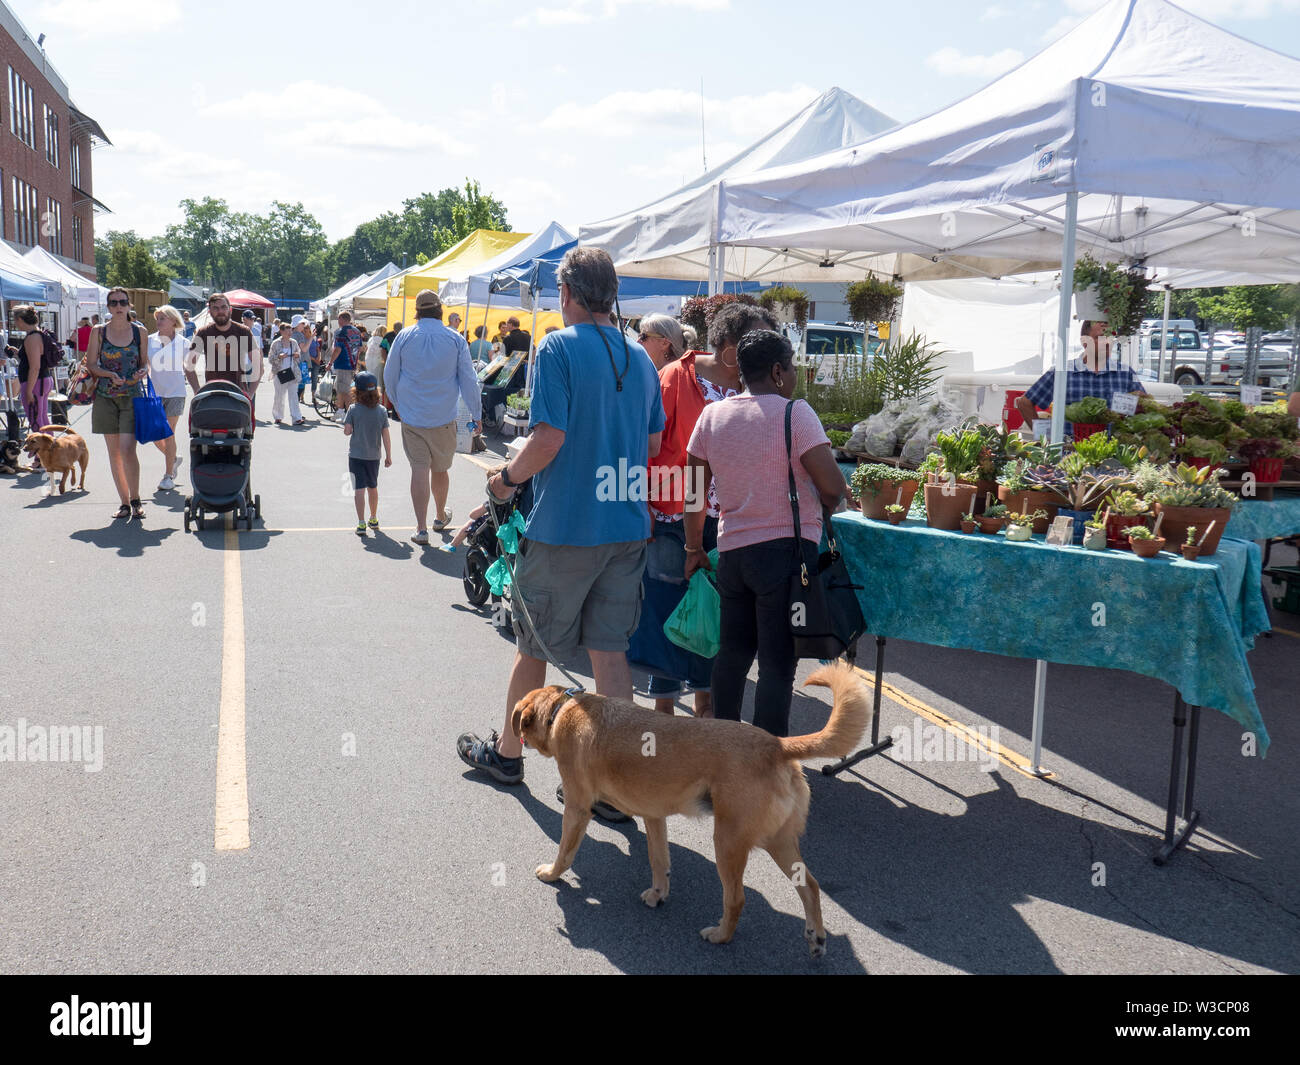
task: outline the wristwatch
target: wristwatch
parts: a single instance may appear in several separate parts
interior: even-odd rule
[[[509,467],[507,466],[503,467],[500,474],[503,484],[508,487],[515,488],[519,487],[518,483],[510,479],[508,472]]]

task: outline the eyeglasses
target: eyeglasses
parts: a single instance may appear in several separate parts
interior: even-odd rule
[[[644,343],[648,339],[654,338],[655,339],[666,339],[657,334],[646,332],[642,332],[638,334],[638,342]]]
[[[110,299],[107,300],[108,306],[130,306],[130,299]]]

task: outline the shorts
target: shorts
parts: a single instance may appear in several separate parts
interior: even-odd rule
[[[178,418],[184,413],[186,402],[186,396],[180,396],[178,397],[162,397],[164,406],[164,411],[167,418]]]
[[[412,469],[428,469],[440,473],[448,471],[452,466],[456,449],[457,433],[455,420],[442,426],[426,428],[412,426],[407,422],[402,422],[402,441],[404,450]]]
[[[334,372],[334,378],[336,394],[336,402],[340,403],[346,399],[349,403],[351,398],[348,394],[353,387],[354,371],[337,369]]]
[[[368,460],[356,458],[349,456],[348,462],[349,470],[352,480],[354,491],[369,488],[377,488],[377,481],[379,466],[379,460]]]
[[[544,660],[543,642],[554,657],[564,658],[581,647],[591,651],[625,653],[640,616],[646,545],[644,540],[589,546],[554,545],[524,540],[516,560],[514,596],[521,598],[538,632],[531,631],[517,602],[511,612],[519,652]]]
[[[134,413],[132,397],[128,396],[113,397],[96,393],[93,402],[91,416],[91,429],[93,434],[110,435],[129,435],[134,437]]]

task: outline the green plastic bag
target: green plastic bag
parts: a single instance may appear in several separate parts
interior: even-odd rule
[[[720,645],[720,596],[704,570],[700,569],[693,573],[686,592],[681,601],[664,624],[663,630],[668,639],[678,646],[704,658],[711,659],[717,655]]]

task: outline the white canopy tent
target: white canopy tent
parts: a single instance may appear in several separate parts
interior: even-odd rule
[[[309,304],[309,310],[315,314],[329,315],[335,307],[375,284],[381,283],[400,271],[400,268],[390,261],[378,270],[362,274],[355,277],[324,297]]]
[[[1163,0],[1111,0],[1063,38],[979,92],[941,111],[847,149],[723,184],[719,192],[717,241],[729,245],[805,250],[837,264],[857,255],[894,255],[894,274],[909,280],[912,266],[924,261],[969,275],[1021,272],[998,267],[997,260],[1060,265],[1062,291],[1072,292],[1077,241],[1101,260],[1132,262],[1163,269],[1300,280],[1300,184],[1294,179],[1300,156],[1300,61],[1236,37]],[[1059,300],[1056,367],[1063,370],[1070,339],[1070,300]],[[1039,765],[1045,664],[1040,661],[1036,686],[1033,765]],[[1052,439],[1063,438],[1065,374],[1056,374]]]
[[[65,335],[75,328],[79,319],[98,313],[103,315],[107,312],[106,300],[108,289],[74,270],[38,244],[22,256],[38,273],[56,278],[61,282],[64,293],[62,304]]]
[[[579,243],[607,250],[618,270],[635,276],[707,281],[715,292],[726,278],[772,282],[793,279],[828,281],[861,279],[861,269],[840,276],[833,270],[820,269],[808,255],[734,248],[727,251],[725,264],[714,251],[718,194],[723,182],[772,167],[805,160],[844,145],[857,143],[896,125],[895,121],[846,91],[833,87],[749,148],[666,197],[621,215],[579,228]]]

